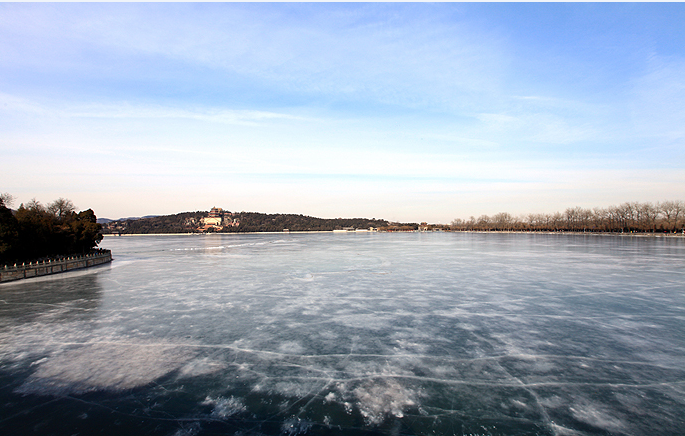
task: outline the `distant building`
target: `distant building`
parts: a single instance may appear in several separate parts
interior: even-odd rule
[[[222,225],[224,212],[222,208],[213,207],[210,211],[207,217],[202,218],[202,224],[206,227],[210,226],[213,227],[217,227]]]
[[[202,223],[207,226],[207,225],[214,226],[221,226],[222,224],[223,218],[219,217],[206,217],[202,219]]]
[[[218,208],[214,207],[210,210],[208,217],[213,218],[223,218],[224,212],[222,208]]]
[[[233,212],[225,211],[221,208],[213,207],[208,214],[208,216],[203,218],[200,220],[201,224],[198,230],[206,231],[210,228],[217,230],[221,230],[225,226],[229,226],[236,227],[240,224],[237,218],[233,218]]]

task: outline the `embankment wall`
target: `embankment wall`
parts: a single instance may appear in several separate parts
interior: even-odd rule
[[[0,266],[0,282],[7,282],[26,278],[37,277],[104,264],[112,261],[111,251],[99,249],[95,252],[84,255],[65,256],[47,260],[11,265]]]

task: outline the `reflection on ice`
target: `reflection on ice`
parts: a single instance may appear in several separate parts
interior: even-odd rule
[[[2,434],[29,434],[37,430],[52,434],[141,432],[149,434],[327,434],[678,435],[685,420],[685,295],[682,291],[683,241],[546,235],[390,234],[345,235],[293,235],[109,238],[103,244],[115,251],[118,265],[91,275],[0,287],[0,396],[8,411],[0,421]]]

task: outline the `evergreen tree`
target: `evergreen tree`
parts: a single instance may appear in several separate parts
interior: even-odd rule
[[[0,263],[23,262],[53,256],[76,254],[84,254],[95,248],[102,239],[101,225],[96,222],[96,217],[92,209],[76,213],[70,200],[66,200],[61,198],[45,207],[35,200],[31,200],[27,205],[21,204],[15,214],[5,206],[4,202],[0,197]]]
[[[10,262],[15,259],[15,254],[19,241],[19,227],[18,222],[11,210],[5,205],[3,198],[0,198],[0,264]]]

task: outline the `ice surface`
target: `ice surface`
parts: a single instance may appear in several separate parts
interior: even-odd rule
[[[621,435],[680,435],[685,424],[685,244],[682,239],[608,237],[567,235],[447,234],[318,234],[107,237],[102,246],[114,250],[114,264],[85,273],[0,285],[0,397],[6,406],[0,421],[2,434],[50,434],[143,432],[149,434],[364,434]]]
[[[156,343],[147,343],[143,342],[133,343],[97,343],[80,346],[58,353],[39,363],[37,369],[17,391],[21,393],[58,394],[72,394],[104,389],[112,391],[121,391],[145,385],[164,376],[192,358],[192,354],[173,345]]]

